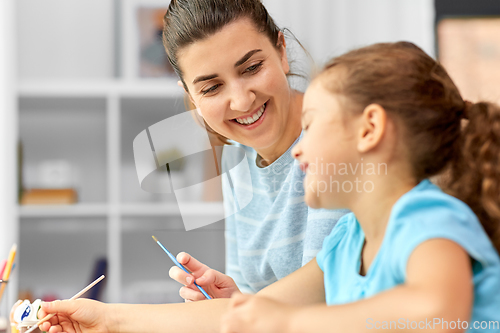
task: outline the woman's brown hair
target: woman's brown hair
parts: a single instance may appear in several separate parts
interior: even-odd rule
[[[440,177],[440,185],[444,190],[466,203],[478,217],[497,250],[500,254],[500,107],[492,103],[482,102],[474,104],[464,101],[455,85],[443,67],[414,44],[406,42],[376,44],[349,52],[330,61],[320,75],[327,89],[331,92],[344,95],[352,106],[352,112],[360,111],[370,104],[375,103],[383,107],[389,115],[404,126],[399,136],[404,143],[412,166],[414,175],[418,181],[446,172],[446,176]],[[335,75],[324,75],[335,71]]]
[[[268,37],[271,42],[278,49],[283,46],[279,43],[279,36],[280,30],[260,0],[172,0],[164,17],[163,43],[170,63],[183,84],[186,91],[189,91],[184,81],[182,69],[180,68],[177,55],[179,50],[186,46],[209,37],[219,31],[227,25],[241,18],[247,18],[251,20],[262,34]],[[215,135],[224,143],[228,144],[228,139],[214,131],[196,114],[195,115],[198,121],[203,121],[206,128],[209,132]]]

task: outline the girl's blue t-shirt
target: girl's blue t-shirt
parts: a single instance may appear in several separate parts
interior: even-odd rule
[[[474,213],[465,203],[443,192],[428,180],[424,180],[398,200],[392,209],[382,244],[365,276],[360,275],[360,258],[364,240],[364,233],[353,213],[348,214],[341,218],[328,237],[324,241],[322,250],[317,254],[317,263],[324,273],[326,300],[328,305],[344,304],[364,299],[404,283],[406,279],[406,267],[411,254],[419,244],[431,239],[442,238],[454,241],[467,251],[472,260],[474,291],[474,301],[472,317],[469,323],[469,331],[500,332],[500,257]],[[485,327],[484,321],[489,322],[489,329],[480,329],[481,324]],[[428,318],[431,322],[434,318]]]

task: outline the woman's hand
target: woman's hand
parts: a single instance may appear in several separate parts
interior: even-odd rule
[[[86,299],[78,299],[76,300],[66,300],[43,303],[38,315],[39,318],[43,318],[48,314],[56,314],[50,320],[40,325],[40,330],[52,333],[60,332],[75,333],[108,333],[106,313],[106,304],[97,301]]]
[[[232,278],[218,271],[211,269],[186,253],[182,252],[177,255],[177,260],[190,271],[192,272],[192,274],[188,274],[176,266],[174,266],[170,269],[169,274],[171,278],[184,285],[180,290],[179,294],[187,301],[196,301],[205,300],[205,297],[194,284],[195,281],[200,286],[213,298],[230,298],[234,292],[241,293]]]
[[[288,326],[293,315],[298,309],[297,307],[282,303],[260,296],[254,296],[246,294],[235,294],[232,298],[227,313],[222,317],[221,330],[222,333],[282,333],[289,332]]]

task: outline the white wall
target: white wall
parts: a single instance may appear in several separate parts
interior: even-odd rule
[[[125,6],[129,3],[155,3],[166,6],[169,0],[135,0],[131,1],[119,0],[17,0],[17,12],[19,33],[18,44],[19,66],[19,75],[21,79],[65,79],[108,78],[113,76],[114,65],[113,6],[114,1]],[[433,21],[434,15],[433,0],[262,0],[280,27],[288,27],[306,47],[320,66],[331,57],[345,52],[353,48],[377,42],[407,40],[414,42],[430,54],[434,56],[434,42]]]
[[[323,65],[328,59],[354,48],[378,42],[390,42],[402,40],[414,42],[434,57],[434,13],[433,0],[286,0],[262,0],[280,27],[286,27],[290,29],[308,50],[319,66]]]
[[[0,259],[6,259],[13,243],[17,241],[17,228],[14,217],[14,211],[16,196],[16,154],[15,149],[16,135],[15,106],[14,90],[15,86],[15,52],[13,51],[15,47],[14,10],[14,0],[1,0],[0,3]],[[11,304],[13,303],[14,293],[10,291],[7,301]],[[10,284],[9,291],[17,290],[15,284]]]
[[[19,31],[18,45],[19,65],[19,78],[24,79],[72,79],[109,78],[113,77],[114,38],[113,33],[114,23],[113,0],[17,0],[17,27]]]

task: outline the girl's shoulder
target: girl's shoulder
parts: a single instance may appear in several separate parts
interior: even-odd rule
[[[352,212],[342,216],[333,228],[330,234],[324,239],[322,248],[317,256],[317,262],[321,269],[324,270],[323,264],[327,259],[330,254],[334,253],[343,257],[343,252],[341,248],[344,247],[348,248],[350,247],[348,243],[357,242],[362,235],[362,232],[354,214]]]
[[[406,226],[431,231],[434,229],[447,229],[454,226],[459,226],[472,229],[478,231],[482,230],[480,223],[473,211],[462,201],[450,195],[445,193],[437,186],[432,183],[428,180],[424,180],[414,188],[399,199],[393,207],[390,219],[390,223],[400,227]]]
[[[344,215],[340,218],[332,230],[329,236],[325,237],[325,243],[330,243],[331,245],[336,244],[348,234],[356,231],[357,221],[355,216],[353,212],[345,214],[346,211],[343,211]]]
[[[393,208],[384,240],[392,250],[391,252],[403,276],[406,271],[406,265],[409,257],[416,248],[425,241],[438,238],[451,240],[461,246],[472,258],[486,266],[498,266],[498,255],[492,243],[475,214],[466,204],[452,196],[445,193],[437,186],[426,180],[400,198]]]

